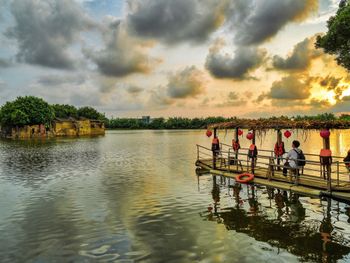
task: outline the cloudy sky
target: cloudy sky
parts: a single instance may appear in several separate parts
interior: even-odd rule
[[[325,112],[350,112],[350,74],[334,63],[334,58],[313,47],[317,35],[326,32],[326,20],[336,12],[339,0],[92,0],[0,0],[0,104],[23,95],[37,95],[52,103],[72,104],[78,107],[88,105],[95,107],[110,117],[167,116],[229,116],[262,117],[276,115],[314,114]]]

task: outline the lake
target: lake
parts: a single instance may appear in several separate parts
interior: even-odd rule
[[[210,146],[211,140],[205,136],[205,131],[187,131],[183,130],[161,131],[108,131],[104,137],[86,138],[64,138],[47,140],[21,141],[0,140],[0,262],[231,262],[350,262],[350,205],[333,200],[304,197],[288,192],[256,186],[236,185],[233,181],[207,175],[197,176],[195,172],[196,144]],[[306,134],[293,132],[292,138],[284,139],[288,150],[293,139],[299,138],[304,152],[318,154],[323,143],[317,131]],[[344,156],[350,146],[350,131],[336,131],[331,134],[331,146],[334,155]],[[257,140],[258,148],[273,149],[276,134],[272,132]],[[219,136],[222,142],[230,143],[233,131],[220,131]],[[248,140],[241,139],[242,146],[248,146]]]

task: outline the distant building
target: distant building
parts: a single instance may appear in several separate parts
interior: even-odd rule
[[[99,135],[105,135],[105,127],[103,122],[98,120],[92,120],[83,118],[79,119],[70,118],[66,119],[56,118],[53,122],[51,127],[46,127],[42,124],[36,125],[26,125],[22,127],[1,127],[1,137],[11,138],[15,139],[16,138],[24,139],[31,138],[35,138],[69,136]]]

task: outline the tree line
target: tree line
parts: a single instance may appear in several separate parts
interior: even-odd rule
[[[156,118],[152,119],[149,123],[142,119],[128,118],[115,118],[109,119],[108,123],[107,123],[106,127],[113,129],[197,129],[206,128],[210,124],[221,122],[225,122],[234,120],[234,118],[213,117],[201,118],[194,118],[172,117],[167,119],[160,117],[162,118]]]
[[[108,120],[106,127],[113,129],[204,129],[211,124],[223,122],[228,122],[232,121],[236,119],[236,117],[232,117],[228,118],[220,117],[193,118],[173,117],[168,119],[162,118],[156,118],[152,119],[148,124],[144,119],[126,118],[113,118]],[[290,117],[286,116],[272,117],[263,119],[270,120],[294,120],[298,121],[309,120],[330,121],[339,119],[340,120],[350,120],[350,115],[344,114],[338,117],[331,113],[323,113],[323,114],[304,116],[299,115]]]
[[[99,112],[92,107],[87,106],[78,108],[72,105],[62,104],[53,104],[51,105],[42,99],[32,96],[19,97],[15,101],[6,102],[0,109],[0,124],[3,126],[18,126],[40,124],[50,125],[55,118],[69,119],[67,118],[85,118],[99,120],[105,123],[106,128],[115,129],[203,129],[212,124],[217,123],[234,121],[236,117],[225,118],[223,117],[189,118],[180,117],[162,118],[152,118],[149,122],[145,119],[129,118],[114,118],[108,119],[104,114]],[[340,119],[341,120],[350,120],[350,115],[344,114],[337,118],[333,113],[324,113],[319,115],[305,116],[298,115],[291,117],[286,116],[274,117],[268,118],[272,120],[318,120],[323,121]]]

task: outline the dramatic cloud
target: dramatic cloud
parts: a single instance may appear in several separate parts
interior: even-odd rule
[[[252,47],[239,47],[235,52],[233,57],[227,54],[220,53],[222,42],[216,42],[214,46],[210,50],[208,55],[206,59],[206,67],[213,76],[219,78],[229,78],[242,80],[243,79],[250,78],[249,72],[259,67],[263,62],[266,55],[266,51]]]
[[[190,40],[196,42],[200,42],[204,40],[224,22],[224,11],[227,6],[228,1],[196,0],[129,0],[129,7],[131,12],[127,18],[127,22],[131,30],[139,36],[158,39],[169,44],[173,44],[178,42]]]
[[[11,66],[12,65],[11,61],[4,59],[0,58],[0,68],[6,68]]]
[[[46,1],[28,0],[13,0],[11,6],[11,11],[15,21],[15,25],[8,30],[6,35],[17,40],[19,46],[19,50],[17,55],[17,59],[24,62],[48,67],[64,69],[69,69],[74,67],[74,60],[67,50],[74,42],[78,37],[80,31],[89,29],[93,23],[87,18],[78,4],[71,0],[50,0]]]
[[[138,41],[129,36],[123,25],[120,21],[115,21],[109,24],[103,35],[105,43],[105,48],[98,51],[91,49],[84,49],[85,56],[90,59],[95,63],[96,63],[100,72],[105,75],[119,77],[128,75],[134,73],[145,73],[149,72],[156,61],[147,56],[147,51],[150,47],[146,43],[139,40]]]
[[[159,86],[156,88],[149,91],[149,96],[147,105],[152,108],[165,108],[176,103],[178,105],[187,101],[183,99],[195,98],[204,93],[205,89],[205,85],[204,74],[194,66],[184,69],[168,76],[168,84],[165,86]]]
[[[240,97],[240,95],[236,92],[230,92],[228,95],[226,100],[222,103],[217,104],[216,106],[219,107],[238,107],[245,106],[247,103],[247,101]]]
[[[316,49],[314,45],[315,45],[316,37],[313,37],[304,39],[303,41],[296,44],[291,54],[285,59],[279,56],[273,56],[273,65],[275,69],[282,70],[304,70],[309,67],[312,60],[322,55],[323,53],[321,49]]]
[[[57,86],[65,84],[78,85],[82,84],[85,82],[86,78],[87,77],[82,74],[78,74],[70,75],[64,74],[66,75],[49,75],[41,76],[38,80],[37,82],[40,84],[47,86]]]
[[[203,76],[202,72],[197,69],[193,65],[192,67],[188,67],[181,71],[169,77],[169,81],[167,87],[167,91],[168,95],[172,98],[186,98],[190,97],[194,98],[198,95],[202,94],[204,91],[204,85]]]
[[[232,30],[235,35],[235,42],[240,45],[248,45],[261,43],[277,34],[287,23],[294,21],[301,21],[307,17],[312,11],[317,10],[318,0],[239,0],[233,1],[233,2],[231,9],[231,15],[228,19],[232,26]]]
[[[327,88],[329,90],[333,90],[337,88],[339,83],[342,79],[342,77],[338,78],[337,78],[333,76],[329,75],[325,77],[320,79],[320,83],[319,81],[320,86]]]
[[[175,103],[175,100],[169,97],[167,93],[165,88],[160,86],[160,87],[155,88],[157,89],[150,90],[150,94],[149,99],[147,105],[151,108],[164,108],[171,105]]]
[[[127,92],[132,95],[136,96],[143,91],[143,89],[137,86],[132,85],[127,88]]]
[[[291,76],[284,77],[279,81],[273,82],[270,91],[266,96],[271,99],[282,100],[303,100],[309,98],[311,86],[310,83],[312,80],[308,77],[304,78],[299,75],[289,75]]]
[[[8,86],[7,85],[1,78],[0,81],[0,91],[6,90],[4,89]]]

